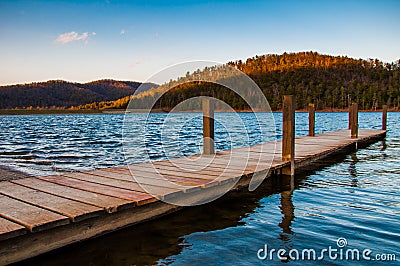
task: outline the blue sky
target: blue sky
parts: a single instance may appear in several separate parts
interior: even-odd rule
[[[224,63],[230,60],[243,59],[261,54],[300,51],[315,51],[326,54],[343,55],[358,58],[377,58],[386,62],[391,62],[400,59],[400,1],[346,1],[342,0],[330,1],[242,1],[235,0],[225,1],[112,1],[36,1],[0,0],[0,85],[59,79],[82,82],[105,78],[145,81],[155,73],[170,65],[193,60],[206,60]]]

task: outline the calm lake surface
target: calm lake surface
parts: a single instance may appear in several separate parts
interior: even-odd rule
[[[371,258],[378,254],[396,254],[396,262],[379,262],[332,260],[326,255],[324,261],[288,261],[294,265],[328,264],[332,265],[355,264],[366,264],[399,265],[400,256],[400,113],[388,113],[388,132],[386,140],[349,154],[328,159],[304,171],[296,173],[295,189],[291,192],[288,180],[268,180],[254,192],[243,191],[230,193],[218,200],[206,205],[188,208],[176,213],[148,223],[127,228],[114,233],[55,251],[24,262],[33,265],[141,265],[148,264],[197,265],[212,264],[254,265],[281,264],[275,253],[273,260],[260,260],[256,253],[266,245],[271,249],[311,249],[319,250],[337,247],[337,238],[345,238],[347,242],[345,249],[372,249]],[[116,114],[100,115],[51,115],[29,116],[0,116],[0,164],[34,175],[53,174],[59,172],[94,169],[199,153],[201,149],[201,114],[174,114],[172,118],[174,134],[163,134],[161,123],[167,114],[152,114],[146,131],[134,126],[128,136],[123,134],[124,116]],[[252,114],[243,113],[239,115],[249,133],[245,135],[233,114],[216,114],[216,119],[222,121],[216,125],[216,145],[219,150],[255,144],[280,138],[281,113],[273,114],[275,120],[262,125],[263,135],[255,125]],[[347,128],[347,113],[316,113],[316,133]],[[381,113],[360,113],[360,127],[380,129],[381,125]],[[298,136],[307,134],[307,113],[296,113],[296,132]],[[145,120],[144,114],[131,114],[129,118],[133,125],[138,125]],[[145,133],[147,137],[145,146],[141,145]]]

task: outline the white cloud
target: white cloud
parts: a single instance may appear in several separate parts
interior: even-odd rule
[[[126,32],[125,29],[121,29],[120,34],[121,35],[125,35]]]
[[[96,32],[92,32],[93,37],[94,36],[98,34]]]
[[[133,61],[129,66],[129,67],[133,68],[138,65],[142,63],[142,61],[140,60],[135,60],[137,61]]]
[[[87,40],[89,36],[88,32],[85,32],[79,35],[77,32],[71,31],[73,32],[64,33],[58,36],[56,40],[54,41],[56,42],[64,44],[75,41],[84,41],[84,42],[86,45],[88,40]]]

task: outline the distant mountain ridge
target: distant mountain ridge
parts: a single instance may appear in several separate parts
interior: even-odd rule
[[[394,110],[400,110],[400,60],[390,63],[385,63],[375,59],[356,59],[345,56],[336,56],[320,54],[316,52],[304,52],[262,55],[249,58],[244,61],[239,60],[226,63],[226,65],[239,70],[248,75],[261,89],[268,101],[272,110],[281,110],[282,96],[288,94],[295,95],[297,109],[306,109],[309,103],[314,103],[317,110],[344,110],[353,102],[358,102],[360,110],[376,110],[385,105]],[[231,90],[214,83],[219,80],[228,80],[235,76],[230,69],[223,66],[206,67],[202,70],[197,70],[184,76],[166,83],[142,93],[138,93],[130,97],[125,97],[114,101],[93,103],[78,107],[83,109],[122,108],[128,108],[135,109],[148,108],[149,103],[154,103],[154,99],[158,99],[153,108],[167,111],[172,109],[184,100],[203,95],[211,96],[223,101],[236,110],[250,110],[245,101]],[[198,80],[209,80],[212,82],[203,82]],[[247,97],[252,97],[250,90]]]
[[[184,100],[203,95],[211,96],[220,99],[236,110],[247,110],[250,108],[243,99],[227,88],[216,85],[215,81],[232,79],[232,68],[237,69],[248,75],[261,89],[268,101],[272,110],[281,110],[282,95],[289,94],[295,95],[297,109],[305,109],[309,103],[314,103],[317,110],[344,110],[353,102],[358,102],[360,110],[376,110],[385,105],[394,110],[400,110],[400,60],[390,63],[385,63],[375,59],[356,59],[345,56],[336,56],[320,54],[316,52],[309,51],[296,53],[270,54],[252,57],[244,61],[231,61],[224,65],[207,67],[200,69],[159,86],[150,83],[140,87],[140,91],[136,91],[141,83],[128,81],[102,80],[82,84],[63,81],[55,81],[0,87],[0,109],[18,107],[64,107],[74,110],[88,109],[93,110],[116,109],[145,109],[157,99],[154,108],[169,111]],[[197,80],[209,80],[212,82],[203,82]],[[250,90],[247,97],[252,97]]]
[[[134,94],[142,83],[133,81],[121,81],[109,79],[105,79],[84,83],[70,82],[62,80],[52,80],[45,82],[35,82],[27,84],[21,84],[4,86],[0,86],[0,109],[23,108],[34,108],[38,107],[43,108],[67,108],[74,106],[101,101],[110,101]],[[157,84],[145,83],[141,88],[141,92],[156,86],[157,88]]]

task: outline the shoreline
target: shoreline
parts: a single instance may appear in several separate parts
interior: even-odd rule
[[[92,110],[56,110],[49,109],[43,110],[30,110],[20,109],[16,110],[12,109],[0,109],[0,115],[36,115],[67,114],[125,114],[127,109],[114,109]],[[349,109],[323,109],[321,110],[315,110],[316,113],[347,113]],[[359,110],[359,113],[365,113],[382,112],[382,109],[375,110]],[[147,113],[147,110],[137,110],[127,111],[128,114],[143,113]],[[170,113],[163,109],[153,109],[150,113]],[[306,109],[299,109],[294,112],[299,113],[306,113],[309,111]],[[251,110],[235,110],[235,112],[241,113],[252,112]],[[400,112],[400,110],[395,110],[397,109],[393,108],[388,110],[388,112]],[[281,113],[281,110],[273,110],[270,112],[277,113]],[[202,112],[202,110],[192,110],[189,112]],[[188,111],[179,111],[183,113]],[[215,111],[218,112],[218,110]]]
[[[37,110],[17,109],[0,109],[0,115],[37,115],[58,114],[101,114],[103,110],[72,110],[64,109],[66,110],[58,109],[47,109]]]

